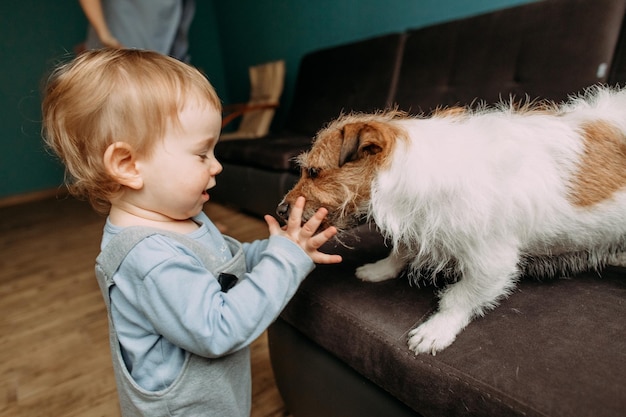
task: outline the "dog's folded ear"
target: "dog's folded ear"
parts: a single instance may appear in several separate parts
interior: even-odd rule
[[[339,163],[339,168],[345,164],[363,158],[364,156],[371,155],[378,153],[382,150],[383,143],[382,134],[376,127],[363,123],[352,123],[344,126],[342,130],[343,141],[340,152]]]

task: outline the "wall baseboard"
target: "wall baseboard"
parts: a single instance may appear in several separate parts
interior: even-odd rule
[[[34,202],[55,197],[64,197],[68,195],[68,190],[64,187],[58,187],[58,188],[42,190],[27,193],[4,197],[0,197],[0,208],[22,204]]]

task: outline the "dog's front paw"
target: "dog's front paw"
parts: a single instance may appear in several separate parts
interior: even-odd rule
[[[424,323],[409,332],[408,348],[416,354],[425,353],[434,355],[452,344],[458,334],[464,326],[451,319],[444,314],[437,313]]]
[[[357,268],[355,273],[358,278],[364,281],[371,282],[379,282],[391,279],[397,277],[404,267],[404,264],[397,256],[391,255],[374,263],[366,264]]]
[[[358,278],[364,281],[369,282],[379,282],[391,279],[397,277],[395,271],[389,269],[387,265],[382,260],[375,263],[366,264],[356,269],[355,274]]]
[[[360,279],[367,282],[378,282],[386,280],[393,278],[382,268],[376,263],[370,263],[357,268],[354,274]]]

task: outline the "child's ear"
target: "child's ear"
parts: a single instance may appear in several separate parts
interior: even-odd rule
[[[125,142],[115,142],[106,149],[103,160],[107,173],[112,177],[120,184],[136,190],[143,188],[143,180],[136,165],[136,157],[135,152],[132,146]]]

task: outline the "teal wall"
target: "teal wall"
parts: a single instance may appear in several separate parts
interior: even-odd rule
[[[81,25],[74,27],[71,22],[81,21],[80,10],[74,7],[74,0],[45,1],[23,0],[19,2],[1,2],[0,8],[0,197],[20,193],[57,186],[62,178],[62,170],[46,153],[41,144],[40,135],[40,99],[39,88],[42,75],[55,58],[63,56],[80,39]]]
[[[282,108],[277,117],[277,124],[281,123],[289,103],[300,58],[306,53],[316,49],[386,33],[408,29],[528,2],[529,0],[241,0],[233,1],[197,0],[197,11],[190,35],[192,63],[205,71],[225,103],[245,101],[248,93],[247,66],[275,59],[285,59],[287,63],[287,79]],[[83,39],[86,23],[76,0],[21,0],[17,2],[3,1],[0,5],[0,143],[0,198],[57,187],[62,183],[63,172],[58,163],[43,148],[40,136],[40,85],[45,73],[57,62],[70,56],[73,47]]]

